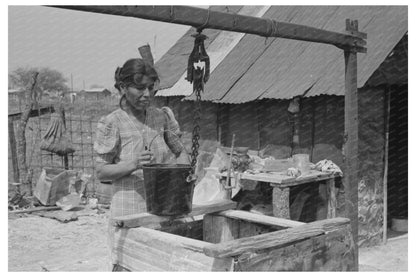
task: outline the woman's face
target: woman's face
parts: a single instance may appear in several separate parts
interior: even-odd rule
[[[147,76],[144,76],[140,84],[130,85],[123,89],[126,96],[126,99],[132,107],[133,107],[137,110],[143,110],[147,108],[154,98],[155,90],[155,86],[154,81]]]

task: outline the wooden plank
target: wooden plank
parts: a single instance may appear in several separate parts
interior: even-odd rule
[[[274,248],[281,247],[287,244],[297,242],[304,239],[308,239],[328,232],[337,230],[350,223],[349,219],[343,218],[335,218],[333,219],[329,219],[318,221],[287,229],[247,238],[242,238],[232,241],[216,244],[208,245],[204,247],[204,252],[207,256],[220,258],[236,256],[244,253],[253,252],[270,248]]]
[[[317,182],[340,176],[339,173],[328,172],[324,172],[313,170],[311,170],[309,174],[303,176],[299,176],[296,180],[291,180],[287,179],[282,181],[280,185],[281,186],[293,186],[305,183]]]
[[[36,207],[28,209],[22,210],[9,211],[10,214],[27,213],[37,212],[44,211],[61,210],[61,208],[56,206],[44,206],[40,207]]]
[[[290,209],[289,202],[290,188],[288,187],[279,187],[275,186],[273,187],[272,198],[273,214],[274,216],[279,218],[290,219]]]
[[[345,112],[344,121],[345,135],[344,139],[345,159],[345,173],[344,177],[345,197],[345,207],[347,216],[350,218],[352,231],[355,243],[358,243],[358,162],[358,100],[357,77],[357,53],[352,51],[344,51],[345,65]],[[347,32],[352,31],[358,31],[358,22],[347,20],[346,27]],[[355,255],[356,272],[358,270],[358,251]],[[357,251],[358,247],[353,248]]]
[[[235,269],[239,271],[323,271],[350,271],[353,267],[353,249],[354,245],[352,240],[351,229],[349,225],[345,225],[339,230],[335,231],[305,240],[288,245],[284,247],[240,256],[236,261]]]
[[[228,200],[222,200],[220,201],[216,201],[210,202],[204,205],[193,205],[192,212],[185,216],[180,217],[168,216],[159,216],[148,213],[143,213],[125,216],[116,217],[112,220],[112,224],[119,227],[128,228],[132,228],[142,226],[150,227],[155,228],[160,228],[170,224],[189,222],[201,219],[203,217],[196,218],[196,217],[204,214],[216,212],[224,210],[232,209],[236,208],[236,203],[232,201]]]
[[[14,128],[14,121],[9,118],[8,123],[9,144],[10,148],[12,161],[13,173],[14,182],[18,182],[20,181],[20,177],[18,165],[17,154],[17,150],[15,133]]]
[[[29,117],[35,117],[40,116],[44,114],[51,113],[53,113],[55,110],[53,106],[47,106],[45,107],[39,107],[41,108],[31,110],[29,114]],[[17,112],[19,113],[14,113],[8,114],[8,119],[14,121],[20,119],[22,112]]]
[[[219,12],[200,8],[185,6],[55,6],[55,7],[74,10],[138,18],[192,26],[198,29],[209,28],[258,35],[265,37],[277,37],[305,41],[331,44],[346,49],[356,46],[364,46],[367,42],[360,37],[350,34],[338,33],[308,26],[290,23],[276,21],[272,19],[256,17],[231,13]]]
[[[254,174],[246,173],[241,173],[239,178],[243,179],[257,181],[272,183],[280,184],[283,180],[290,180],[295,182],[296,178],[288,176],[283,173],[270,172],[266,173],[258,173]],[[226,173],[222,172],[224,173],[217,173],[216,176],[218,178],[222,178],[226,177]],[[233,174],[229,177],[234,178]]]
[[[203,221],[201,217],[201,220],[192,221],[192,222],[181,223],[158,229],[158,230],[172,234],[181,236],[198,240],[203,240]]]
[[[212,229],[213,223],[213,216],[208,215],[204,215],[203,220],[203,241],[214,243],[215,239],[215,237],[214,233]]]
[[[268,233],[276,231],[281,228],[278,227],[250,222],[241,220],[237,220],[239,221],[239,234],[238,238],[250,237],[259,235],[261,234]]]
[[[142,263],[140,266],[146,265],[146,267],[151,267],[155,269],[162,270],[168,270],[171,257],[170,258],[171,253],[162,249],[155,247],[150,246],[137,241],[133,240],[129,238],[122,238],[122,240],[118,237],[116,237],[115,244],[115,251],[118,263],[124,267],[123,262],[125,256],[128,256],[133,259]],[[137,262],[125,267],[131,271],[136,266],[132,266]]]
[[[311,170],[307,175],[300,176],[296,178],[295,177],[287,176],[286,173],[280,172],[282,173],[273,172],[250,174],[252,173],[243,173],[239,175],[241,179],[251,180],[264,182],[273,183],[273,186],[278,186],[283,187],[294,186],[299,185],[304,183],[317,182],[331,178],[334,178],[340,176],[338,173],[326,172],[319,171],[315,170]],[[222,178],[226,177],[226,173],[217,173],[216,176],[218,178]],[[230,176],[233,178],[233,175]]]
[[[299,226],[306,224],[304,223],[287,219],[274,217],[258,214],[252,213],[247,211],[237,210],[226,210],[228,211],[223,211],[216,214],[230,218],[251,222],[272,226],[280,228],[291,228]]]
[[[204,216],[203,231],[204,236],[204,241],[212,243],[216,243],[233,240],[239,238],[239,222],[235,220],[226,217],[215,215],[208,214]]]
[[[78,216],[76,212],[66,211],[59,210],[55,211],[39,211],[37,214],[38,216],[48,218],[57,220],[60,222],[65,223],[78,220]]]
[[[168,271],[229,271],[232,267],[232,258],[220,259],[206,256],[203,252],[203,247],[211,244],[206,242],[187,238],[163,232],[142,227],[137,228],[127,229],[123,228],[116,232],[114,241],[113,252],[122,266],[130,270],[145,270]]]
[[[168,251],[177,247],[191,250],[195,252],[203,253],[203,247],[207,246],[212,244],[206,242],[192,239],[156,230],[151,229],[144,227],[138,227],[136,228],[129,228],[131,229],[122,228],[118,229],[115,233],[115,238],[114,240],[115,244],[123,244],[124,239],[130,239],[130,240],[142,243],[148,247],[152,247],[159,250],[164,251]]]
[[[153,255],[150,254],[146,255],[146,248],[136,247],[136,242],[129,240],[125,240],[126,244],[118,246],[112,250],[118,258],[118,264],[123,267],[130,271],[159,271],[163,270],[163,269],[166,264],[161,260],[159,256],[155,260]],[[149,263],[146,259],[151,256],[156,262],[160,260],[159,264]],[[164,255],[163,251],[161,254]]]

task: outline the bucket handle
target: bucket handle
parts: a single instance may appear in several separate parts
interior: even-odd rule
[[[162,135],[165,132],[169,132],[178,138],[180,138],[178,135],[171,130],[169,129],[167,129],[155,135],[150,142],[148,146],[144,146],[146,150],[150,150],[151,146],[153,142],[157,137]],[[190,170],[189,174],[186,179],[186,182],[190,183],[195,181],[197,180],[197,176],[191,171]],[[186,149],[182,141],[181,140],[177,141],[180,143],[184,150],[185,149]],[[188,160],[191,165],[191,161],[189,155],[188,156]]]

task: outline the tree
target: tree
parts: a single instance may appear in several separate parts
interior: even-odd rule
[[[65,92],[69,90],[67,83],[66,85],[67,80],[62,73],[56,70],[51,69],[47,67],[37,68],[27,68],[19,67],[10,74],[9,75],[9,79],[13,87],[25,88],[30,81],[32,76],[34,72],[39,72],[37,83],[37,93],[40,97],[44,91],[51,92]]]

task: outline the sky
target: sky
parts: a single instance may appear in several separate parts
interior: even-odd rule
[[[9,73],[19,67],[47,67],[60,71],[68,81],[67,85],[71,88],[71,73],[72,77],[74,90],[78,90],[86,88],[96,85],[108,88],[113,88],[114,72],[117,66],[121,66],[129,58],[139,57],[138,47],[148,43],[151,47],[155,60],[159,59],[189,28],[188,26],[110,15],[106,15],[41,6],[8,6],[8,56],[9,60],[8,67]]]

